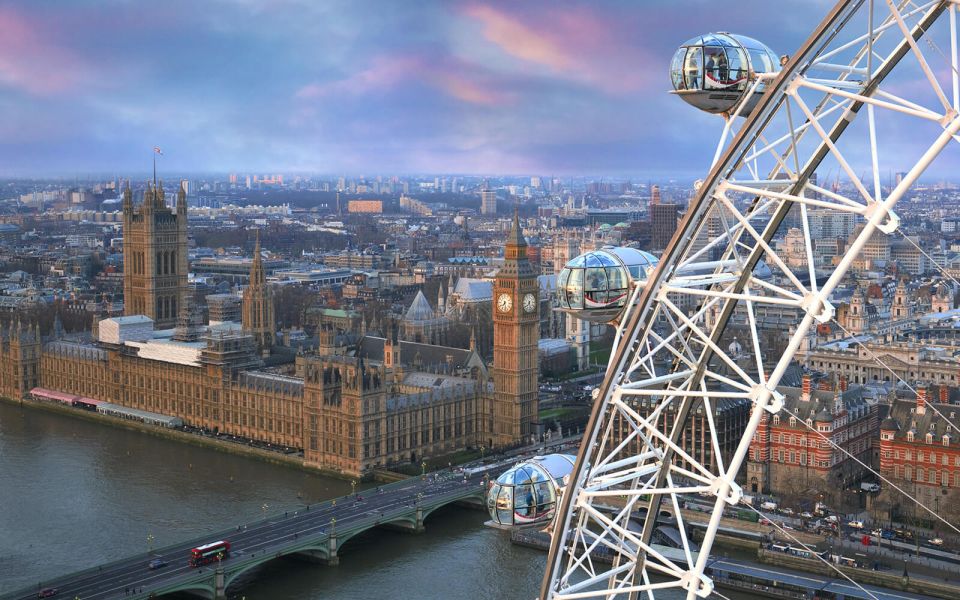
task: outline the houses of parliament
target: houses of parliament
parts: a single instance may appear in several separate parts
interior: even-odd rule
[[[274,355],[276,325],[272,291],[265,278],[258,240],[242,302],[242,323],[224,322],[205,324],[187,294],[187,211],[185,190],[179,189],[173,208],[168,206],[162,185],[148,185],[141,203],[135,203],[128,184],[123,196],[124,316],[99,315],[93,322],[92,335],[42,339],[38,327],[16,322],[0,333],[0,394],[14,399],[40,394],[66,394],[181,419],[185,425],[303,450],[304,464],[355,477],[374,467],[421,460],[466,448],[511,446],[529,439],[537,427],[537,356],[539,300],[536,273],[527,262],[526,247],[516,216],[505,248],[505,262],[493,283],[494,363],[488,367],[473,346],[463,349],[405,339],[397,324],[375,335],[339,330],[328,324],[320,328],[318,343],[309,351],[289,352],[285,365],[264,367],[264,359]]]

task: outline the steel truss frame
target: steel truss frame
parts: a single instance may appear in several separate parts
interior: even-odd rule
[[[540,596],[541,600],[653,596],[658,589],[686,589],[688,600],[711,595],[714,586],[705,571],[724,508],[739,503],[743,493],[736,480],[760,424],[784,406],[777,386],[814,325],[834,318],[831,295],[875,232],[892,233],[900,226],[893,208],[934,159],[960,132],[960,89],[956,34],[957,0],[913,3],[907,0],[841,0],[776,77],[756,78],[750,95],[763,83],[768,91],[733,136],[734,114],[728,118],[708,177],[701,182],[685,216],[657,267],[635,288],[615,335],[613,352],[557,516]],[[895,187],[884,191],[880,181],[882,152],[877,136],[887,117],[935,124],[932,140]],[[810,210],[850,215],[863,227],[822,287],[817,282]],[[756,307],[763,305],[788,306],[800,314],[781,356],[764,358],[766,343],[757,332]],[[733,454],[725,462],[712,409],[731,398],[752,402],[749,423]],[[714,504],[699,552],[691,544],[680,509],[684,493],[713,495]],[[798,211],[806,273],[797,276],[784,250],[773,246],[774,236],[793,208]],[[918,43],[940,21],[949,38],[949,62],[949,94]],[[631,514],[659,515],[663,505],[677,521],[683,548],[671,554],[652,543],[657,519],[647,518],[640,527],[632,526]],[[840,138],[866,107],[866,160],[872,177],[865,183],[856,173],[858,146],[845,147]],[[685,448],[683,435],[692,411],[701,410],[708,425],[711,462]],[[898,93],[898,83],[885,84],[900,64],[918,66],[924,86],[920,94]],[[813,183],[813,176],[824,161],[834,164],[850,180],[851,192]],[[726,328],[736,314],[750,334],[745,344],[724,346]],[[755,271],[762,258],[775,271],[776,282],[759,277]],[[689,268],[706,260],[722,266],[705,275]]]

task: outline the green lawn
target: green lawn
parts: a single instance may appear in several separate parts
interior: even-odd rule
[[[541,422],[549,420],[551,421],[555,419],[559,420],[563,420],[584,414],[589,411],[587,407],[561,407],[539,411],[539,418]]]

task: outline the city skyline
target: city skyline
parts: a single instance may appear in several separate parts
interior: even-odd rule
[[[200,14],[181,1],[146,7],[115,3],[85,3],[53,9],[17,2],[0,7],[0,106],[8,116],[0,126],[0,176],[142,171],[153,144],[164,147],[163,170],[198,172],[226,171],[519,173],[696,176],[706,171],[721,121],[697,112],[669,94],[668,63],[677,46],[693,36],[715,30],[732,30],[761,39],[779,54],[792,52],[826,11],[830,3],[790,3],[777,9],[785,18],[770,20],[765,4],[754,1],[725,23],[702,3],[586,4],[425,3],[399,8],[386,2],[316,7],[304,2],[223,2]]]

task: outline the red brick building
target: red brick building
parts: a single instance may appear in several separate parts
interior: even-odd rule
[[[781,387],[777,390],[784,395],[784,409],[775,415],[765,415],[749,448],[745,492],[772,494],[789,501],[814,499],[832,503],[839,503],[839,493],[844,487],[862,480],[867,469],[829,443],[832,441],[867,465],[871,464],[871,451],[877,435],[879,421],[877,407],[866,401],[859,386],[847,387],[845,380],[840,380],[833,391],[814,389],[809,375],[804,375],[801,388]]]
[[[950,389],[941,385],[936,388],[918,387],[915,395],[894,398],[889,408],[889,415],[880,426],[880,473],[906,493],[949,521],[956,522],[960,517],[960,437],[956,434],[960,423],[960,407],[950,403]],[[871,501],[871,508],[892,518],[902,515],[929,518],[929,514],[901,493],[882,482],[882,491]],[[930,397],[934,391],[938,392],[938,402],[932,402]]]

